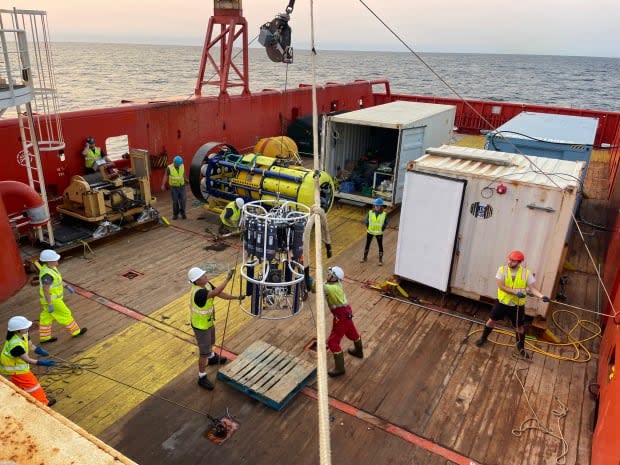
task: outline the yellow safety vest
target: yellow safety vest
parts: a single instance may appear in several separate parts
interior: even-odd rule
[[[203,330],[211,328],[214,324],[214,310],[213,297],[208,298],[204,306],[197,306],[194,301],[194,298],[197,291],[201,289],[206,289],[208,293],[214,288],[208,283],[203,287],[193,285],[190,294],[189,306],[191,314],[191,325],[195,328]]]
[[[382,212],[377,215],[374,210],[370,210],[368,214],[368,225],[367,232],[372,235],[383,235],[383,226],[385,222],[386,216],[386,212]]]
[[[86,154],[85,157],[85,167],[90,169],[91,167],[92,169],[97,159],[101,158],[101,150],[99,147],[95,147],[95,149],[89,149]]]
[[[343,306],[348,304],[348,302],[344,290],[340,281],[334,282],[328,282],[324,283],[324,291],[327,302],[330,309]]]
[[[15,348],[21,346],[27,354],[29,350],[28,337],[26,334],[22,339],[21,334],[17,333],[4,343],[2,351],[0,354],[0,373],[7,375],[20,374],[24,374],[30,372],[30,365],[20,357],[11,356],[11,351]]]
[[[40,299],[40,303],[43,304],[47,303],[44,292],[42,279],[45,274],[53,276],[53,281],[50,287],[49,291],[52,301],[59,300],[63,299],[63,282],[62,277],[60,273],[57,269],[48,267],[47,263],[43,265],[40,269],[39,275],[40,291],[39,289]]]
[[[169,176],[168,177],[169,185],[172,187],[179,187],[184,186],[185,182],[184,173],[184,165],[180,165],[178,169],[172,164],[168,165]]]
[[[231,201],[225,208],[220,215],[221,222],[228,227],[235,228],[239,226],[239,221],[241,213],[241,209],[238,208],[235,201]],[[225,218],[226,212],[228,208],[232,209],[232,215],[229,219]]]
[[[501,266],[498,272],[504,275],[504,282],[505,286],[514,290],[520,290],[525,294],[526,292],[528,280],[530,274],[530,270],[519,266],[513,279],[513,277],[509,266]],[[498,287],[497,294],[498,301],[503,304],[510,306],[517,306],[515,305],[523,306],[526,301],[526,297],[520,298],[513,294],[509,294]]]

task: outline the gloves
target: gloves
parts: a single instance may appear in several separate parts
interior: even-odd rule
[[[75,293],[75,289],[70,285],[69,284],[65,284],[64,287],[70,295]]]
[[[41,366],[52,367],[56,365],[56,362],[53,360],[43,360],[39,359],[38,361],[37,359],[37,365]]]
[[[233,276],[235,272],[235,270],[233,269],[231,270],[229,270],[227,275],[227,279],[230,280]]]
[[[34,351],[37,354],[41,356],[45,357],[49,356],[49,353],[41,347],[39,346],[37,346]]]
[[[325,244],[326,250],[327,258],[331,258],[332,256],[332,249],[331,244],[327,243]]]
[[[48,307],[48,312],[51,313],[54,311],[54,307],[53,304],[49,304]]]
[[[518,298],[522,298],[526,297],[526,294],[522,291],[517,291],[516,295]]]
[[[543,295],[541,298],[542,301],[546,303],[550,302],[550,298],[547,296]]]

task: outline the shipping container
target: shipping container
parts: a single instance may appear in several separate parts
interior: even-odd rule
[[[493,301],[497,296],[496,271],[500,265],[505,264],[508,253],[515,249],[523,251],[526,257],[525,264],[535,275],[536,285],[542,293],[551,296],[563,264],[567,233],[572,226],[572,216],[581,188],[585,165],[584,161],[570,161],[538,157],[525,158],[521,155],[446,145],[438,148],[430,148],[424,156],[407,166],[396,256],[395,275],[441,290],[478,300]],[[548,305],[530,296],[526,304],[526,314],[546,317]]]
[[[511,153],[516,153],[576,161],[589,161],[594,143],[598,126],[598,118],[529,112],[522,112],[493,131],[486,135],[485,149]]]
[[[404,183],[404,174],[408,162],[417,159],[423,155],[426,148],[449,143],[451,139],[456,111],[456,106],[401,101],[398,101],[340,114],[327,116],[324,121],[322,154],[322,168],[336,178],[339,188],[336,197],[370,204],[374,198],[381,197],[388,206],[399,204],[402,199]]]

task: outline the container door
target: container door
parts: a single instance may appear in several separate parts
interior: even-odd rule
[[[396,256],[395,274],[409,280],[421,283],[442,291],[447,291],[448,287],[465,186],[465,181],[461,180],[425,174],[413,171],[405,171],[404,188]]]
[[[398,164],[395,171],[396,175],[395,178],[394,195],[393,204],[400,204],[403,200],[403,193],[405,180],[405,176],[407,163],[420,157],[424,154],[424,149],[423,145],[424,139],[425,127],[416,127],[402,130],[400,134]]]

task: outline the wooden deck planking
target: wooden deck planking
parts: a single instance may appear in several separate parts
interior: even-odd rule
[[[491,345],[478,350],[471,339],[465,346],[456,342],[473,328],[471,323],[440,316],[418,307],[383,298],[375,291],[363,288],[362,281],[389,279],[393,270],[397,229],[395,219],[385,234],[385,267],[376,266],[376,243],[372,244],[369,263],[359,264],[365,239],[364,227],[347,228],[345,219],[338,218],[333,241],[340,254],[323,263],[343,266],[347,275],[345,289],[353,307],[356,323],[364,339],[366,357],[362,360],[345,355],[347,375],[329,381],[329,394],[371,413],[380,411],[383,419],[395,423],[403,420],[406,428],[487,464],[513,465],[524,450],[522,442],[507,433],[508,426],[497,424],[498,415],[506,415],[512,422],[516,392],[507,375],[511,366],[510,349]],[[136,383],[152,384],[177,340],[187,361],[186,367],[177,366],[174,376],[162,383],[158,394],[200,411],[223,415],[228,407],[241,423],[241,428],[224,446],[216,447],[201,436],[208,423],[202,415],[153,397],[142,400],[139,392],[123,394],[119,387],[89,401],[79,379],[63,386],[76,402],[82,401],[80,425],[88,425],[88,414],[102,420],[101,437],[143,465],[176,462],[203,464],[205,458],[224,463],[286,463],[294,450],[296,464],[318,463],[316,402],[300,395],[278,414],[217,381],[215,391],[207,392],[196,386],[195,347],[150,327],[146,333],[154,335],[161,347],[152,351],[160,365],[146,363],[149,373],[137,376]],[[80,280],[87,290],[175,325],[192,335],[186,322],[186,270],[195,264],[234,261],[239,249],[233,246],[218,253],[203,250],[209,242],[203,232],[205,224],[218,222],[197,220],[190,211],[189,220],[173,222],[184,229],[162,228],[116,237],[94,248],[96,255],[86,260],[75,258],[61,262],[61,270],[69,282]],[[383,463],[442,464],[446,461],[375,428],[361,420],[332,410],[332,447],[334,464]],[[118,357],[131,347],[132,338],[106,339],[131,327],[145,325],[81,296],[71,296],[68,301],[81,325],[90,327],[87,335],[72,341],[55,326],[61,340],[48,347],[70,359],[102,340],[110,355]],[[224,346],[238,354],[258,338],[263,338],[281,349],[314,362],[314,355],[302,348],[315,334],[311,311],[317,311],[308,304],[299,316],[287,321],[271,322],[240,319],[238,326],[228,328]],[[569,409],[583,412],[567,429],[577,440],[576,463],[588,463],[590,433],[586,425],[593,403],[584,398],[588,367],[559,361],[560,370],[543,367],[542,376],[556,378],[553,390],[569,389]],[[13,315],[15,301],[29,310],[28,316],[38,316],[37,288],[26,288],[7,303],[0,304],[0,317]],[[444,299],[439,293],[414,285],[416,294],[439,304]],[[482,306],[449,296],[445,303],[478,312]],[[222,336],[226,302],[217,302],[218,339]],[[543,446],[531,450],[532,463],[545,463]],[[118,276],[129,269],[145,273],[132,281]],[[434,369],[432,364],[453,357],[452,367]],[[571,366],[570,385],[561,382],[564,366]],[[435,327],[442,333],[452,331],[448,337],[429,337]],[[421,368],[437,371],[427,381]],[[123,399],[129,407],[113,414]],[[381,444],[377,447],[359,447],[361,437],[366,444]],[[181,252],[170,252],[170,243],[183,248]],[[513,338],[501,336],[500,340],[513,345]],[[348,233],[353,229],[362,231],[358,237]],[[592,298],[592,294],[582,295],[584,303]],[[108,408],[100,407],[100,401],[108,401]],[[395,366],[409,370],[405,376]],[[414,405],[420,396],[425,405]],[[325,318],[329,332],[331,318]],[[328,353],[328,368],[333,363]],[[345,339],[343,349],[351,344]],[[216,372],[209,368],[210,378]]]
[[[454,370],[449,379],[448,388],[444,390],[437,406],[424,431],[425,436],[441,444],[454,448],[458,432],[462,430],[465,425],[466,416],[477,390],[484,388],[480,383],[480,379],[487,366],[491,362],[486,352],[481,351],[469,344],[463,344],[454,358]]]
[[[464,423],[468,426],[457,431],[453,447],[454,449],[485,464],[486,453],[491,441],[499,439],[494,438],[495,427],[499,427],[496,423],[501,415],[501,422],[510,421],[511,404],[516,392],[508,380],[511,373],[510,357],[504,347],[492,344],[488,344],[482,348],[477,350],[485,352],[489,359],[481,370],[478,387],[466,412]],[[508,336],[501,335],[496,339],[502,343],[508,342]],[[503,441],[509,440],[504,436]],[[470,349],[474,350],[475,345]]]
[[[377,333],[368,340],[380,341],[373,351],[365,355],[365,359],[355,363],[353,357],[346,356],[345,365],[351,375],[358,374],[349,380],[341,378],[331,383],[334,387],[334,395],[347,402],[353,402],[365,411],[375,414],[388,394],[390,390],[377,389],[377,385],[394,386],[397,391],[399,386],[406,385],[408,380],[403,379],[403,372],[399,371],[413,353],[413,348],[419,344],[420,335],[430,329],[432,324],[423,313],[411,314],[409,319],[401,318],[400,314],[406,310],[402,308],[392,310],[392,317],[379,327]],[[356,374],[352,368],[357,369]]]
[[[442,322],[442,315],[431,314],[424,320],[424,325],[429,324],[419,334],[417,347],[412,347],[412,353],[410,357],[404,357],[403,366],[394,366],[392,375],[395,382],[404,373],[419,373],[409,383],[408,388],[390,391],[381,405],[377,410],[377,414],[382,417],[390,416],[395,423],[402,425],[418,434],[422,434],[444,389],[443,385],[446,375],[452,368],[453,356],[461,344],[462,336],[458,334],[454,337],[454,327],[450,328],[450,322]],[[398,408],[407,404],[407,409]],[[444,342],[438,344],[436,340]]]

